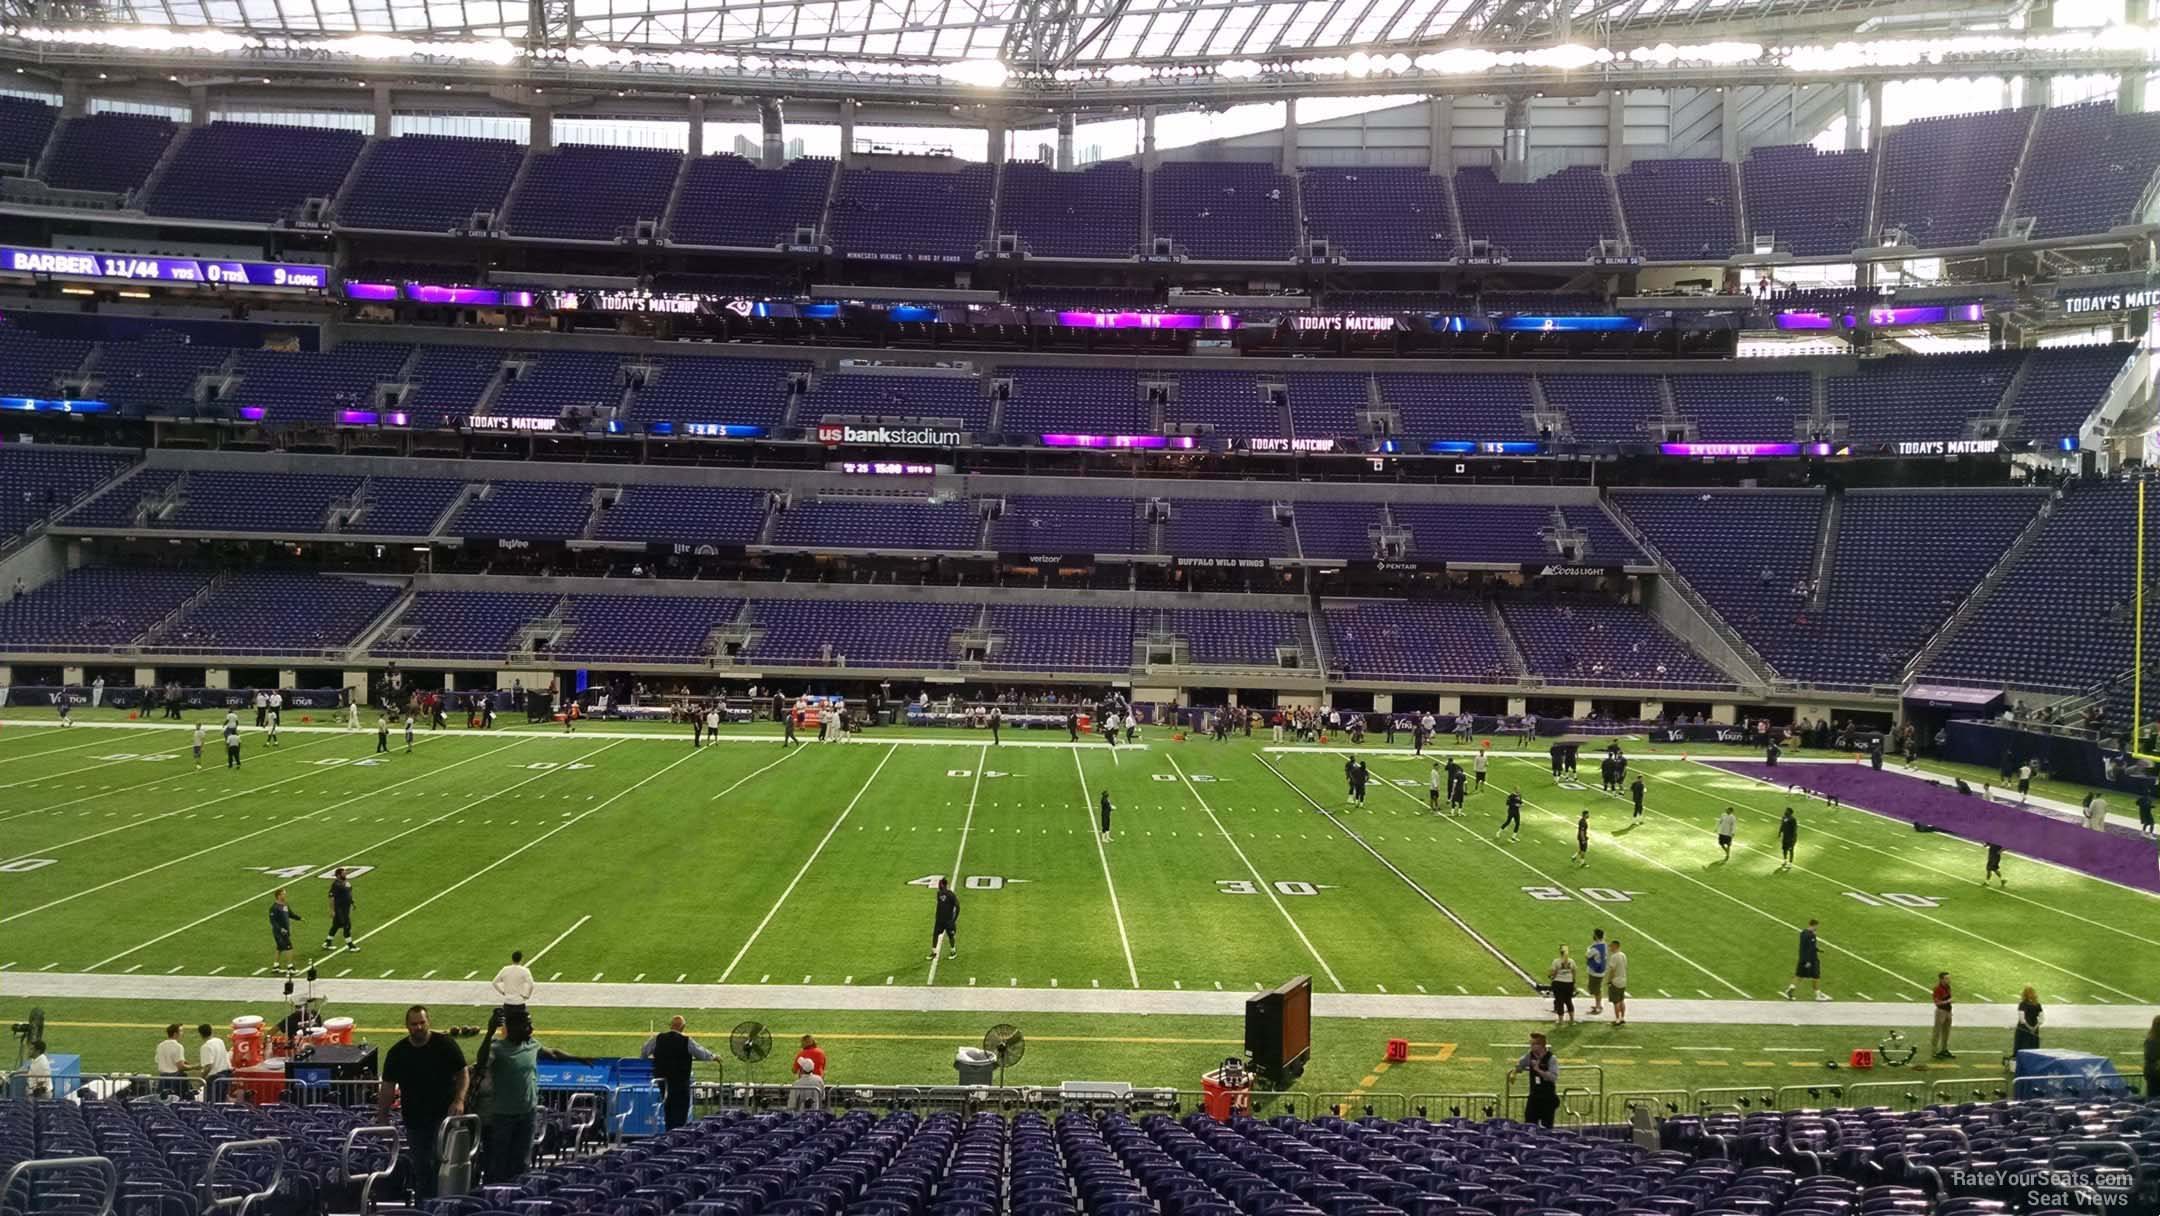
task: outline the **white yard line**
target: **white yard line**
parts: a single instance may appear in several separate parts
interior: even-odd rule
[[[960,871],[980,788],[988,748],[985,744],[979,752],[972,782],[964,820],[949,882],[957,886],[960,880]],[[940,960],[939,939],[934,936],[932,940],[933,952],[930,959],[930,966],[926,984],[934,987]]]
[[[722,973],[721,979],[724,983],[758,939],[859,802],[867,793],[882,770],[899,748],[897,744],[890,747],[861,787],[815,848]]]
[[[1338,991],[1344,991],[1345,987],[1303,930],[1287,910],[1273,888],[1234,839],[1178,764],[1174,755],[1166,752],[1165,756],[1179,779],[1253,877],[1255,881],[1321,968]]]
[[[477,799],[354,851],[331,863],[332,867],[343,864],[403,838],[425,830],[495,798],[547,777],[568,772],[567,768],[545,770],[490,792]],[[169,939],[236,910],[259,903],[279,888],[273,887],[260,893],[235,902],[92,965],[93,970]],[[603,747],[585,755],[585,760],[609,749]],[[364,940],[366,934],[354,941]]]
[[[1628,847],[1616,838],[1609,845],[1624,854],[1668,872],[1687,882],[1783,927],[1797,935],[1802,927],[1706,883],[1653,857]],[[1850,949],[1824,941],[1822,948],[1844,955],[1893,979],[1900,985],[1920,991],[1931,992],[1929,988],[1890,968],[1880,965]],[[1536,771],[1545,772],[1526,759],[1519,761]],[[1583,793],[1590,793],[1585,786]]]
[[[586,923],[593,917],[587,913],[525,961],[528,968]],[[600,977],[596,974],[594,978],[596,982]]]
[[[1094,816],[1096,807],[1088,788],[1079,752],[1075,749],[1073,756],[1082,792],[1083,817],[1095,842],[1124,956],[1128,966],[1128,973],[1131,986],[1136,989],[1140,987],[1135,962],[1112,873],[1107,858],[1107,851]]]
[[[698,752],[693,751],[683,755],[616,792],[588,809],[568,818],[507,854],[467,875],[372,929],[359,940],[364,940],[390,928],[404,919],[543,843],[554,836],[584,821],[638,789],[666,774],[681,764],[695,758]],[[588,755],[587,760],[616,745],[612,743]]]
[[[516,745],[512,743],[382,787],[339,800],[302,815],[254,831],[220,839],[215,843],[187,854],[171,858],[117,879],[111,880],[0,918],[0,924],[8,923],[191,860],[240,842],[271,833],[276,833],[340,808],[419,781],[430,779],[453,768],[487,758]]]
[[[17,755],[0,756],[0,764],[8,764],[23,760],[36,759],[96,746],[113,746],[115,741],[111,739],[93,737],[89,741],[58,748],[49,748]]]
[[[2012,955],[2038,966],[2048,968],[2129,1000],[2144,1003],[2147,999],[2079,973],[2040,957],[2029,954],[1953,923],[1901,903],[1889,902],[1888,906],[1913,915],[1949,932],[1986,944],[1998,953]],[[1851,889],[1852,885],[1817,870],[1795,863],[1791,870],[1830,885],[1841,891]],[[1681,817],[1662,812],[1651,811],[1647,813],[1675,822],[1684,830],[1700,835],[1716,835],[1712,831],[1698,826]]]
[[[1750,994],[1650,933],[1613,912],[1612,906],[1591,901],[1577,889],[1563,882],[1465,823],[1463,816],[1444,815],[1439,818],[1485,846],[1515,862],[1551,886],[1567,891],[1572,897],[1588,906],[1597,907],[1600,915],[1735,993],[1742,998],[1749,998]],[[1391,781],[1383,781],[1386,786],[1423,807],[1424,803],[1417,795]],[[1545,809],[1525,798],[1525,807]]]
[[[743,776],[712,796],[711,800],[719,800],[749,781],[801,753],[803,749],[799,747],[785,751],[780,758],[764,765]]]
[[[0,816],[0,823],[61,809],[111,796],[165,783],[183,779],[187,770],[173,769],[161,776],[133,784],[107,789],[39,807],[22,810],[6,816]],[[304,772],[283,778],[244,790],[236,791],[162,815],[134,822],[62,845],[45,846],[49,849],[65,847],[91,839],[162,819],[176,814],[221,802],[317,775],[311,772]],[[310,743],[291,749],[296,752],[314,744]],[[115,761],[110,764],[135,763],[131,761]],[[325,743],[331,740],[318,740]]]

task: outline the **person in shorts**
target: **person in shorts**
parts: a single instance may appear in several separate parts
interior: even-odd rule
[[[1608,994],[1614,1017],[1613,1025],[1617,1027],[1626,1025],[1626,994],[1628,979],[1628,961],[1619,941],[1615,940],[1611,944],[1607,959]]]
[[[1587,1013],[1594,1016],[1601,1013],[1604,983],[1607,969],[1609,949],[1603,929],[1594,929],[1591,941],[1586,951],[1583,970],[1591,1005]]]

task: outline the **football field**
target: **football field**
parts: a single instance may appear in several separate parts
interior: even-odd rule
[[[0,971],[96,977],[256,977],[272,967],[266,908],[281,885],[301,917],[295,943],[326,979],[484,981],[518,948],[557,1003],[579,1004],[570,984],[687,984],[1032,990],[1045,1008],[1067,1008],[1056,992],[1239,993],[1310,973],[1320,995],[1527,996],[1563,942],[1579,957],[1595,926],[1625,946],[1639,1017],[1655,1019],[1657,1001],[1775,1000],[1790,978],[1799,928],[1820,918],[1826,990],[1840,1003],[1924,1003],[1937,970],[1951,970],[1964,1003],[2012,1003],[2029,983],[2050,1007],[2151,1005],[2160,993],[2160,922],[2152,896],[2013,856],[2007,891],[1981,888],[1981,847],[1853,808],[1835,809],[1691,759],[1637,756],[1650,788],[1643,820],[1595,788],[1553,782],[1543,752],[1498,743],[1489,781],[1458,818],[1426,810],[1427,761],[1378,745],[1365,748],[1374,779],[1364,807],[1347,804],[1341,751],[1149,737],[1134,749],[1008,731],[1006,746],[899,729],[793,748],[747,733],[699,750],[674,729],[426,733],[377,757],[373,731],[289,730],[276,748],[248,729],[242,768],[226,769],[215,735],[198,771],[183,728],[0,726]],[[358,952],[320,950],[331,867],[356,871]],[[957,958],[926,959],[937,878],[951,879],[962,901]],[[1795,866],[1779,870],[1775,823],[1788,803],[1802,820]],[[1521,838],[1494,836],[1510,787],[1526,799]],[[1720,856],[1712,823],[1728,804],[1740,817],[1732,859]],[[1574,818],[1591,810],[1589,862],[1574,864]],[[1094,830],[1104,792],[1116,808],[1108,842]]]

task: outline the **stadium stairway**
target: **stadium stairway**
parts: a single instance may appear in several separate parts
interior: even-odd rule
[[[1807,600],[1806,611],[1812,614],[1822,614],[1829,601],[1844,498],[1841,489],[1832,486],[1827,494],[1816,544],[1815,560],[1812,569],[1810,594]]]
[[[1671,565],[1626,514],[1601,497],[1599,505],[1613,525],[1661,567],[1659,586],[1673,591],[1689,613],[1715,641],[1722,643],[1722,648],[1703,645],[1698,634],[1689,645],[1741,685],[1758,689],[1772,685],[1779,677],[1760,653],[1739,634]],[[1691,635],[1675,629],[1685,639]]]
[[[1485,606],[1492,628],[1511,671],[1518,677],[1527,677],[1530,673],[1529,665],[1497,602],[1488,598]]]

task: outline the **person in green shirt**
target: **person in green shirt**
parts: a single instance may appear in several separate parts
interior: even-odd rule
[[[508,1007],[509,1016],[500,1008],[491,1015],[488,1033],[475,1058],[474,1073],[489,1085],[482,1111],[487,1120],[484,1175],[491,1182],[505,1184],[529,1169],[538,1105],[537,1063],[540,1059],[583,1063],[576,1058],[543,1046],[535,1037],[529,1014],[520,1007]]]

